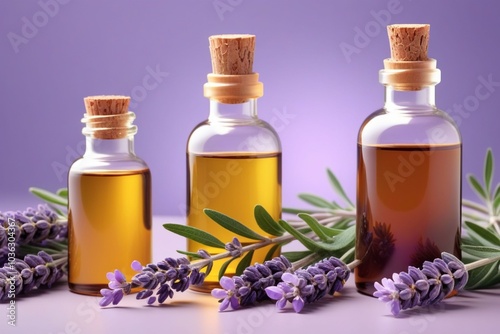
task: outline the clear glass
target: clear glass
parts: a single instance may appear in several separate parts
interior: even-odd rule
[[[226,104],[210,99],[210,111],[208,119],[196,126],[189,137],[187,147],[187,224],[209,232],[224,242],[232,241],[234,234],[222,228],[205,215],[203,211],[206,208],[219,211],[245,224],[250,228],[266,236],[266,233],[259,228],[254,219],[254,208],[257,204],[262,205],[277,221],[281,216],[281,145],[278,135],[269,124],[258,118],[255,98],[246,102],[237,104]],[[221,266],[227,259],[214,261],[214,267],[202,286],[193,286],[190,288],[204,292],[210,292],[212,288],[218,287],[218,273]],[[220,253],[223,249],[210,247],[191,241],[187,241],[187,251],[195,252],[202,248],[212,254]],[[255,252],[251,262],[262,262],[270,247]],[[226,275],[234,274],[239,260],[234,260],[227,269]],[[243,245],[255,242],[254,240],[238,237]]]
[[[84,155],[71,166],[68,177],[69,263],[68,285],[72,292],[90,295],[100,295],[99,290],[107,287],[108,281],[106,273],[118,269],[124,273],[130,279],[135,273],[130,266],[133,260],[137,260],[144,264],[151,263],[151,225],[152,221],[151,200],[151,178],[150,171],[146,163],[135,155],[133,135],[118,139],[101,139],[93,138],[91,130],[86,136],[86,150]]]
[[[409,265],[420,267],[424,260],[434,260],[443,250],[460,257],[461,195],[461,168],[462,150],[461,137],[457,127],[449,116],[435,107],[435,85],[412,91],[399,91],[390,86],[385,86],[385,106],[371,115],[362,123],[358,136],[357,211],[356,234],[356,256],[363,263],[355,269],[355,280],[358,291],[370,295],[374,292],[373,283],[385,277],[391,277],[394,272],[406,271]]]

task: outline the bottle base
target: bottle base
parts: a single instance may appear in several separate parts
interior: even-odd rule
[[[374,286],[374,283],[368,282],[356,282],[356,288],[358,293],[362,294],[367,296],[374,297],[373,294],[376,290]]]
[[[78,294],[92,296],[101,296],[100,290],[104,288],[108,288],[108,284],[80,284],[68,283],[69,289],[72,292]]]
[[[189,289],[196,292],[205,293],[211,293],[211,291],[215,288],[221,288],[219,282],[204,282],[203,284],[199,285],[191,285],[190,284]]]

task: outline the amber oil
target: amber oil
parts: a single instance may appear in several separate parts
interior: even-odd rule
[[[280,218],[281,210],[281,153],[260,154],[227,152],[222,154],[208,154],[202,155],[188,154],[188,176],[187,181],[188,225],[207,231],[223,242],[231,241],[235,234],[220,226],[203,213],[204,208],[212,209],[223,213],[244,224],[249,228],[267,237],[267,234],[258,227],[254,217],[254,207],[258,204],[262,205],[276,221]],[[229,258],[215,261],[211,273],[206,277],[203,286],[191,286],[191,289],[208,293],[212,289],[219,286],[218,274],[221,267]],[[187,246],[188,251],[195,252],[202,248],[213,255],[226,251],[219,248],[211,247],[189,240]],[[256,250],[252,259],[252,263],[263,261],[270,250],[272,246],[268,246]],[[226,276],[233,276],[240,259],[235,259],[228,267],[225,272]],[[237,236],[243,246],[257,241]],[[278,249],[274,255],[278,254]]]
[[[89,173],[73,173],[69,179],[69,186],[72,190],[69,199],[69,218],[73,223],[69,228],[70,247],[69,288],[76,292],[93,295],[102,288],[107,288],[106,273],[118,268],[129,280],[135,273],[130,266],[133,260],[137,260],[144,264],[148,263],[151,258],[150,240],[151,236],[151,195],[147,186],[150,182],[150,173],[148,169],[132,171],[112,171]]]

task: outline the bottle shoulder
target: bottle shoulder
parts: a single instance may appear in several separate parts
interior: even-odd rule
[[[133,156],[126,156],[118,157],[114,156],[110,157],[103,156],[97,157],[89,157],[84,156],[74,161],[69,170],[70,173],[93,172],[118,171],[126,171],[145,170],[149,171],[149,167],[146,162],[139,157],[131,155]]]
[[[432,144],[461,144],[461,136],[457,126],[450,116],[444,111],[437,109],[430,109],[425,111],[407,112],[395,112],[382,108],[372,113],[365,119],[360,128],[358,135],[358,143],[365,145],[388,144],[400,143],[401,144],[413,144],[417,143]]]
[[[241,122],[215,122],[208,120],[201,122],[194,128],[189,136],[187,143],[187,149],[188,153],[227,152],[281,152],[281,143],[278,135],[274,128],[268,123],[260,119]]]

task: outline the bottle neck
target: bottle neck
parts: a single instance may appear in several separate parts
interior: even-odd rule
[[[240,123],[252,122],[258,119],[257,110],[257,103],[256,99],[252,98],[245,102],[232,104],[222,103],[214,99],[210,99],[210,105],[209,122],[231,122]]]
[[[86,138],[86,149],[83,157],[100,158],[104,158],[108,159],[111,158],[115,158],[119,159],[127,157],[135,156],[134,147],[134,139],[133,134],[123,138],[113,139],[103,139],[95,138],[91,136],[87,135]]]
[[[392,85],[385,85],[385,104],[384,106],[385,110],[406,113],[415,113],[432,111],[436,109],[435,102],[435,86],[433,85],[424,87],[418,90],[396,90]]]

